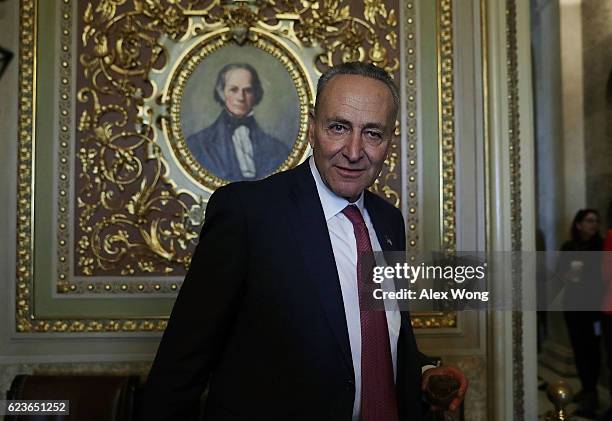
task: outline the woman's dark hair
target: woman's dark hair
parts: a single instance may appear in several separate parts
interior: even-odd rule
[[[581,242],[582,240],[579,232],[577,226],[577,224],[581,222],[590,214],[595,214],[599,220],[600,215],[598,211],[594,209],[580,209],[576,214],[573,220],[571,228],[571,237],[572,241],[577,242]],[[588,240],[591,241],[591,239]]]

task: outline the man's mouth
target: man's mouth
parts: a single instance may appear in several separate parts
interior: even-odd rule
[[[342,176],[346,178],[357,178],[361,176],[366,170],[361,168],[353,168],[341,166],[336,166],[337,172]]]

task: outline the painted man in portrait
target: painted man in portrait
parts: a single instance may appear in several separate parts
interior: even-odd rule
[[[213,124],[187,137],[187,143],[196,160],[213,175],[229,181],[250,180],[263,178],[275,171],[289,155],[289,149],[284,143],[263,131],[254,117],[254,109],[260,102],[263,96],[263,91],[258,74],[251,65],[244,63],[232,63],[224,66],[218,74],[213,98],[224,108]]]

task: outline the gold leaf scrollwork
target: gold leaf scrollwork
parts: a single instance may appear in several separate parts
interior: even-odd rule
[[[368,22],[372,24],[376,24],[379,17],[383,18],[387,18],[387,12],[385,4],[379,1],[373,0],[364,0],[364,16]]]
[[[298,41],[304,48],[318,47],[323,50],[315,64],[319,71],[341,61],[368,60],[394,74],[399,70],[396,11],[379,0],[365,0],[361,18],[345,0],[296,1],[280,0],[227,2],[186,0],[102,0],[82,4],[79,63],[83,78],[77,88],[76,209],[77,228],[74,236],[77,250],[75,269],[76,275],[128,275],[183,274],[196,241],[206,202],[179,189],[168,175],[169,171],[156,143],[155,132],[150,125],[142,124],[151,110],[144,106],[143,99],[160,93],[148,78],[150,74],[172,64],[163,39],[180,40],[211,28],[230,28],[228,41],[239,43],[257,40],[256,27],[271,30],[283,19],[290,19],[292,25],[285,27],[285,36]],[[399,207],[401,197],[394,186],[398,184],[401,152],[395,139],[383,173],[373,188]]]

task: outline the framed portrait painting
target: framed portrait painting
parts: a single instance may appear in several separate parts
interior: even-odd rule
[[[198,65],[187,82],[182,101],[180,114],[183,134],[190,153],[202,169],[213,176],[229,181],[234,181],[264,178],[279,169],[289,156],[299,134],[300,109],[298,95],[292,80],[282,64],[263,51],[251,46],[228,45],[213,53]]]
[[[306,136],[308,113],[314,98],[312,79],[302,60],[294,56],[290,49],[269,34],[261,33],[241,44],[228,39],[228,34],[222,32],[182,45],[176,63],[165,77],[162,100],[167,106],[162,133],[169,153],[164,154],[173,157],[179,168],[195,186],[209,191],[230,182],[262,179],[272,174],[296,166],[307,154],[308,146]]]

